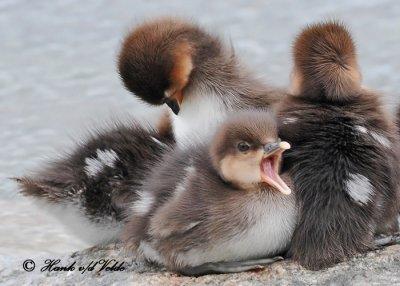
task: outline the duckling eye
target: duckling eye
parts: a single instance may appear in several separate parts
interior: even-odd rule
[[[237,146],[237,147],[240,152],[245,152],[249,150],[250,148],[250,144],[244,141],[240,142],[239,142]]]

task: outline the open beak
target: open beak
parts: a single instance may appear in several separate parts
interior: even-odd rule
[[[168,106],[174,113],[174,114],[178,115],[183,98],[183,95],[182,90],[180,90],[172,94],[164,99],[164,103],[168,105]]]
[[[264,155],[260,165],[261,171],[261,181],[264,182],[273,187],[282,193],[286,195],[291,194],[291,190],[284,181],[280,178],[279,173],[279,167],[281,159],[282,153],[286,150],[290,149],[290,143],[283,141],[281,142],[271,143],[264,146]]]

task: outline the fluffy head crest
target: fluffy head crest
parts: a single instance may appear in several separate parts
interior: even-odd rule
[[[295,40],[293,52],[294,56],[294,68],[293,93],[308,97],[319,98],[334,101],[343,101],[348,99],[360,89],[361,76],[358,67],[356,55],[356,49],[351,36],[345,26],[337,22],[329,22],[315,24],[305,28]]]

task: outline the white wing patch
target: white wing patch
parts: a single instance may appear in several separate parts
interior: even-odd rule
[[[390,141],[386,137],[379,134],[375,132],[370,132],[370,135],[378,142],[382,145],[386,147],[390,147]]]
[[[105,166],[112,167],[114,167],[115,163],[115,162],[118,158],[118,156],[114,150],[104,150],[97,149],[96,154],[96,158],[86,158],[85,161],[86,164],[85,169],[86,174],[90,177],[93,177],[97,175],[103,170]]]
[[[359,125],[356,125],[355,128],[357,131],[361,133],[370,135],[372,138],[380,144],[388,148],[391,146],[389,139],[382,135],[376,132],[368,130],[368,129],[363,126]]]
[[[162,147],[166,147],[167,145],[159,140],[152,136],[151,135],[151,139],[156,143]]]
[[[346,188],[348,193],[352,199],[360,204],[365,204],[369,202],[370,201],[374,191],[369,179],[364,176],[360,174],[350,174],[349,178],[346,182]]]
[[[178,183],[175,189],[174,196],[175,198],[179,197],[181,193],[185,192],[190,176],[196,171],[196,168],[192,166],[189,166],[185,168],[186,173],[182,181]]]
[[[154,195],[148,192],[139,192],[139,198],[137,201],[136,200],[132,206],[132,211],[136,214],[143,215],[147,214],[150,210],[154,202]]]
[[[355,128],[355,129],[361,133],[367,134],[368,132],[368,131],[365,127],[360,125],[356,125]]]
[[[188,224],[188,225],[183,228],[183,231],[188,231],[193,228],[200,224],[202,222],[198,221],[194,221],[196,222],[192,222]]]
[[[283,124],[289,124],[294,123],[299,120],[297,119],[299,118],[291,117],[287,117],[289,118],[284,118],[282,121]]]

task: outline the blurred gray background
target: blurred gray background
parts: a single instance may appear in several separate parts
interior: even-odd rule
[[[149,116],[148,107],[138,102],[123,88],[116,71],[116,58],[122,38],[131,27],[143,20],[161,15],[176,15],[191,18],[232,42],[238,54],[251,69],[273,85],[288,86],[291,66],[291,44],[295,36],[305,24],[332,18],[344,21],[350,27],[358,46],[359,57],[365,86],[384,92],[384,102],[392,111],[400,98],[400,61],[398,57],[400,49],[400,1],[365,0],[341,1],[239,1],[181,1],[177,0],[109,1],[92,0],[42,1],[0,0],[0,197],[0,262],[15,257],[67,252],[88,246],[66,232],[57,222],[17,194],[15,184],[6,178],[22,175],[36,168],[47,158],[52,158],[56,153],[70,148],[76,140],[84,138],[86,128],[101,127],[110,119]]]

